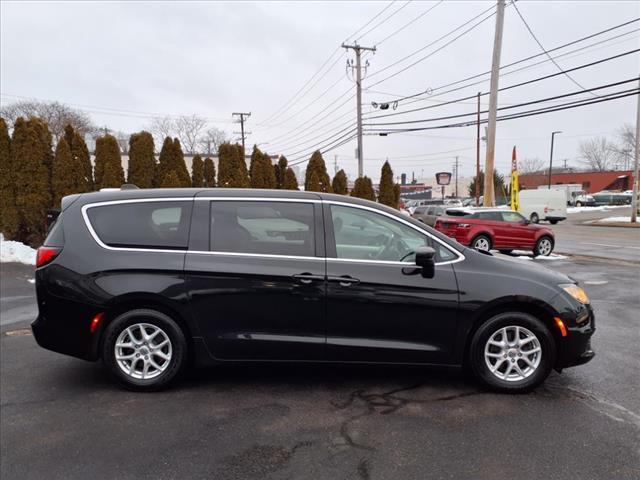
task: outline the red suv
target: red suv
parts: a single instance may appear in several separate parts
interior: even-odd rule
[[[440,217],[436,220],[435,228],[445,234],[455,239],[462,244],[480,250],[486,250],[497,249],[504,253],[509,253],[514,249],[521,249],[532,250],[536,256],[542,255],[547,256],[553,251],[555,241],[553,231],[545,226],[533,224],[519,213],[510,210],[488,209],[447,209],[446,216]]]

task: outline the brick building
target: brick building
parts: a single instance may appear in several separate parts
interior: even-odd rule
[[[574,184],[580,184],[587,193],[595,193],[604,190],[621,191],[633,189],[633,171],[608,171],[606,172],[582,172],[556,173],[551,175],[551,185]],[[539,186],[548,184],[548,174],[524,174],[519,176],[519,184],[521,189],[535,189]]]

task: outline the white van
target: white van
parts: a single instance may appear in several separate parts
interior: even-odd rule
[[[546,220],[555,225],[559,221],[566,219],[567,211],[566,192],[552,189],[537,189],[535,190],[523,190],[519,192],[519,199],[520,213],[525,217],[530,219],[532,223],[537,223],[541,220]]]

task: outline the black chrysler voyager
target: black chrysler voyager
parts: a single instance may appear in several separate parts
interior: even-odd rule
[[[418,221],[380,204],[344,196],[300,191],[223,189],[125,189],[67,196],[63,199],[61,213],[37,255],[36,285],[39,314],[32,327],[37,342],[44,348],[92,361],[101,359],[113,377],[126,387],[137,390],[157,390],[173,382],[190,362],[201,365],[254,361],[337,362],[467,366],[484,386],[503,392],[527,392],[541,383],[552,370],[582,364],[594,357],[589,341],[596,327],[588,296],[571,278],[541,267],[469,249]]]

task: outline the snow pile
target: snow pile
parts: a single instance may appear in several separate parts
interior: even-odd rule
[[[603,206],[596,206],[588,207],[590,206],[580,207],[567,207],[567,213],[595,212],[598,211],[607,211],[612,209],[621,208],[625,208],[629,205],[607,205]]]
[[[36,250],[19,242],[13,241],[6,241],[3,234],[0,232],[0,262],[4,263],[7,262],[17,262],[35,266],[36,254]]]
[[[628,217],[609,217],[598,220],[598,223],[620,222],[628,222],[632,221],[630,216]]]
[[[537,256],[536,255],[535,260],[546,260],[544,261],[561,260],[567,259],[570,257],[563,255],[557,254],[553,254],[553,253],[548,256]]]

